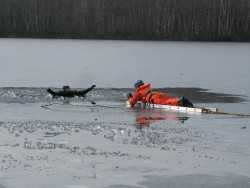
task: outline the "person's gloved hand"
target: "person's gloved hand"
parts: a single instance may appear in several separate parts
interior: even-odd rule
[[[46,90],[47,92],[51,93],[52,90],[50,88]]]
[[[91,88],[92,90],[95,86],[96,88],[96,85],[92,85]]]
[[[52,99],[57,98],[59,97],[57,96],[56,96],[50,88],[45,91],[49,92],[52,96]]]
[[[130,93],[128,93],[127,96],[128,100],[129,99],[134,96]]]

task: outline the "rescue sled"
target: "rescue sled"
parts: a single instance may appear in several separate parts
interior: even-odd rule
[[[144,103],[140,101],[141,102],[136,102],[138,103],[134,106],[136,107],[147,108],[151,108],[164,109],[170,111],[178,111],[182,112],[199,113],[217,113],[218,111],[218,109],[216,108],[197,107],[190,107],[174,106],[164,105],[154,104]],[[126,101],[126,107],[131,107],[131,106],[129,102],[130,101]]]

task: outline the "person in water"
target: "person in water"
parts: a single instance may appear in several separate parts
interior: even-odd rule
[[[50,88],[46,91],[48,92],[54,97],[61,97],[61,96],[65,98],[71,98],[76,96],[81,97],[86,97],[84,96],[94,88],[96,87],[96,85],[92,85],[91,87],[85,90],[79,91],[75,91],[77,90],[72,91],[69,86],[63,86],[63,90],[58,92],[56,92],[52,90]]]
[[[144,84],[145,83],[141,80],[139,80],[134,84],[136,91],[136,92],[133,96],[130,92],[127,96],[132,107],[139,101],[141,101],[145,103],[159,104],[163,105],[180,106],[189,107],[193,107],[193,104],[187,99],[183,97],[179,98],[175,98],[169,95],[162,93],[157,92],[153,92],[151,86],[150,88],[150,83]]]

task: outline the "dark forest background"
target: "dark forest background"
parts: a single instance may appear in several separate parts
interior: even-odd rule
[[[185,40],[218,41],[250,41],[250,0],[0,0],[0,37],[31,37],[54,38],[110,39],[136,39],[159,40]]]

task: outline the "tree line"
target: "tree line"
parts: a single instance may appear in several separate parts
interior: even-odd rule
[[[137,39],[160,40],[179,40],[224,41],[250,41],[250,0],[0,0],[0,37],[31,37],[54,38],[110,39]]]

